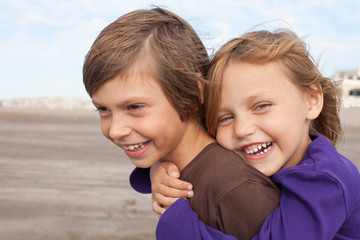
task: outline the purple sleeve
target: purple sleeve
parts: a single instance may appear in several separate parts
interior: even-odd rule
[[[195,240],[205,239],[210,240],[236,240],[237,238],[225,234],[219,231],[214,229],[207,226],[199,219],[197,214],[192,210],[188,201],[181,198],[171,205],[165,212],[161,217],[158,223],[156,231],[156,240],[166,240],[170,239],[175,240],[186,240],[190,239]]]
[[[150,168],[135,168],[131,174],[130,173],[129,181],[132,188],[138,192],[141,193],[145,194],[146,193],[151,193],[151,189],[150,172]]]
[[[313,172],[305,174],[293,172],[281,177],[282,192],[279,206],[264,222],[259,233],[253,240],[282,239],[305,239],[309,240],[328,239],[333,239],[336,233],[345,219],[346,215],[345,204],[341,187],[338,182],[327,175]]]

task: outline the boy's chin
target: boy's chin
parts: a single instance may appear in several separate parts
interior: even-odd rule
[[[134,165],[139,168],[149,168],[153,165],[155,164],[152,164],[148,163],[143,161],[145,160],[140,161],[142,160],[131,160],[131,161],[133,164]]]

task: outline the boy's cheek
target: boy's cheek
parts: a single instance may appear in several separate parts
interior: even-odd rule
[[[101,121],[101,130],[103,135],[108,139],[112,141],[112,140],[109,135],[109,132],[110,128],[106,122],[102,120]]]

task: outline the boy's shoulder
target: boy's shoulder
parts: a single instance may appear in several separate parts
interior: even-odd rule
[[[217,143],[211,143],[202,150],[198,156],[194,158],[188,166],[190,168],[201,167],[201,172],[208,172],[206,171],[212,172],[213,175],[222,175],[223,170],[228,173],[235,172],[238,177],[242,176],[246,177],[249,173],[248,168],[253,168],[248,164],[247,164],[243,158],[239,155],[232,151],[226,149],[221,146]]]
[[[245,162],[243,158],[234,152],[224,148],[217,143],[212,143],[205,148],[195,159],[186,166],[181,173],[182,179],[193,183],[194,185],[199,184],[201,185],[206,184],[210,184],[215,192],[217,189],[223,191],[228,191],[228,190],[238,186],[248,184],[266,186],[273,188],[277,188],[269,178],[253,167]]]

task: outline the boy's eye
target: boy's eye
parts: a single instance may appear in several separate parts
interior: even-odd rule
[[[96,110],[101,113],[101,112],[105,112],[109,110],[108,109],[104,107],[96,107]]]
[[[143,108],[143,105],[139,104],[132,104],[128,106],[127,109],[130,110],[137,110]]]

